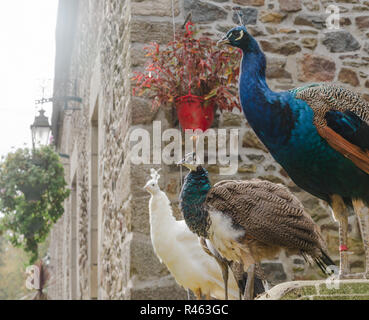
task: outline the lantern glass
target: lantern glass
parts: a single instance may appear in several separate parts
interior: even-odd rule
[[[39,147],[43,145],[47,145],[49,141],[50,131],[50,127],[33,127],[32,130],[32,136],[34,144],[37,147]]]
[[[39,147],[44,145],[48,145],[49,141],[49,137],[51,132],[51,128],[49,124],[48,119],[44,114],[45,112],[44,110],[40,110],[40,115],[35,117],[34,123],[31,125],[32,139],[33,147]]]

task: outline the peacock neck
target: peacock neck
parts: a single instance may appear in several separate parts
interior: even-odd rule
[[[180,207],[187,225],[191,231],[200,236],[207,238],[207,231],[209,227],[208,218],[208,213],[204,206],[207,195],[211,187],[207,171],[202,168],[195,171],[192,171],[186,176],[180,196]]]
[[[173,215],[170,202],[167,196],[163,191],[159,191],[150,198],[150,222],[152,226],[156,229],[160,229],[164,221],[166,225],[171,225],[176,223],[176,219]]]
[[[267,85],[265,76],[266,68],[266,58],[256,41],[252,38],[247,48],[242,48],[243,54],[239,86],[239,92],[242,108],[247,120],[257,135],[272,153],[287,142],[291,133],[294,115],[291,106],[294,107],[293,98],[292,94],[288,92],[273,92]]]
[[[264,54],[261,50],[258,44],[255,39],[251,38],[247,46],[241,48],[243,53],[241,67],[241,74],[240,81],[243,82],[243,86],[247,89],[257,89],[258,93],[266,94],[271,92],[266,82],[266,59]]]
[[[167,196],[163,191],[160,191],[155,194],[151,196],[149,203],[150,223],[150,231],[152,242],[154,246],[155,252],[161,256],[164,254],[160,251],[162,248],[166,248],[168,242],[170,242],[172,238],[175,234],[176,226],[177,222],[173,215],[173,214],[170,202]]]

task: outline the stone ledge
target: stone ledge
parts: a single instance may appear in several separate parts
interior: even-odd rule
[[[134,281],[132,288],[130,290],[130,299],[133,300],[187,300],[187,292],[180,286],[179,286],[171,275],[162,278],[149,281]]]
[[[328,280],[321,280],[317,281],[297,281],[287,282],[277,285],[265,293],[259,296],[256,300],[369,300],[369,280],[336,280],[332,281]]]

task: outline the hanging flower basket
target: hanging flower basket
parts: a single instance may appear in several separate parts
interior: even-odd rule
[[[134,72],[133,83],[133,95],[142,96],[152,99],[152,106],[153,110],[163,107],[176,107],[179,121],[183,129],[200,129],[204,131],[210,127],[213,121],[215,110],[231,111],[235,108],[241,109],[238,98],[237,88],[239,69],[239,52],[230,47],[220,49],[214,40],[204,36],[194,37],[193,23],[189,21],[186,25],[186,32],[180,32],[176,35],[175,40],[161,47],[158,43],[153,43],[145,49],[148,61],[144,71]]]
[[[0,232],[11,231],[6,233],[8,238],[12,244],[17,247],[22,247],[26,252],[30,253],[30,259],[29,263],[32,264],[38,259],[38,245],[44,241],[53,225],[64,212],[63,204],[69,193],[65,179],[63,166],[57,153],[50,146],[45,146],[31,150],[27,148],[17,150],[8,154],[5,158],[0,161],[0,213]]]
[[[33,186],[28,184],[24,184],[19,186],[19,190],[22,191],[25,197],[26,201],[38,201],[40,200],[42,195],[46,189],[48,187],[44,184],[38,184]]]
[[[190,129],[194,130],[199,129],[206,131],[211,125],[214,119],[214,102],[210,102],[206,105],[204,98],[199,96],[188,94],[188,95],[180,97],[176,99],[176,105],[178,118],[180,123],[183,130]]]

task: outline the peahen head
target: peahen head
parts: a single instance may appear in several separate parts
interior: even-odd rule
[[[156,193],[160,192],[160,188],[158,184],[158,182],[160,177],[159,173],[160,169],[156,171],[155,169],[151,168],[151,178],[146,184],[144,187],[144,189],[153,195],[158,194]]]
[[[186,176],[184,186],[182,190],[187,196],[187,199],[191,199],[197,202],[200,198],[202,202],[205,198],[207,193],[211,187],[210,182],[208,176],[208,172],[202,165],[197,163],[196,158],[196,153],[189,153],[177,164],[184,166],[190,170],[189,174]]]
[[[208,228],[208,212],[203,206],[211,186],[208,176],[208,172],[201,165],[196,163],[196,153],[189,153],[177,164],[184,166],[191,171],[186,176],[179,197],[179,205],[186,223],[190,230],[200,236],[207,238],[208,236],[207,232]]]
[[[189,153],[185,155],[185,156],[182,160],[177,163],[177,165],[181,165],[187,168],[191,171],[196,171],[198,166],[196,162],[196,154],[194,151],[193,153]]]

